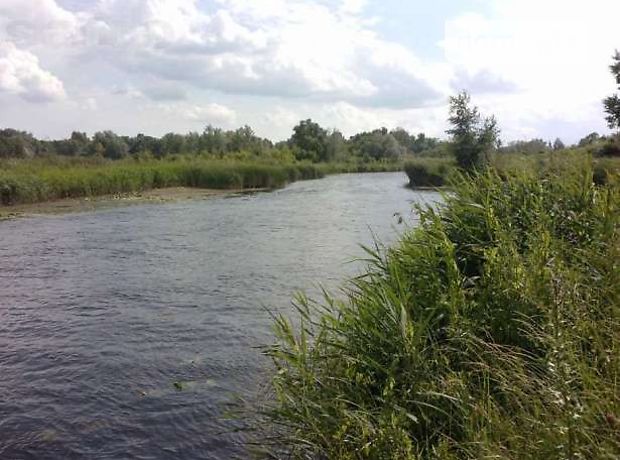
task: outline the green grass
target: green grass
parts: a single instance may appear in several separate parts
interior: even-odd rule
[[[0,162],[0,205],[9,205],[39,202],[65,198],[73,198],[144,191],[149,189],[181,186],[220,189],[271,189],[280,187],[297,180],[320,178],[327,174],[347,172],[372,172],[401,170],[402,163],[331,163],[327,164],[297,163],[283,163],[254,160],[228,160],[180,156],[165,160],[132,160],[114,161],[97,158],[73,158],[51,157],[29,160],[12,160]]]
[[[302,297],[297,298],[298,321],[280,315],[275,320],[276,343],[266,351],[275,365],[270,398],[260,412],[261,442],[277,458],[386,459],[615,459],[620,457],[620,191],[617,182],[595,185],[592,161],[574,158],[563,162],[548,161],[538,169],[491,170],[475,177],[455,176],[441,209],[420,208],[421,224],[392,249],[369,248],[367,273],[349,283],[344,300],[328,296],[319,304]]]

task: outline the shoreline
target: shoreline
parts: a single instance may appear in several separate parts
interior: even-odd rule
[[[45,215],[58,215],[81,212],[86,212],[132,205],[149,203],[156,204],[188,200],[195,200],[234,195],[268,191],[271,189],[263,188],[235,189],[218,189],[183,187],[170,187],[134,192],[78,198],[69,198],[26,204],[8,205],[0,205],[0,221],[12,219]]]

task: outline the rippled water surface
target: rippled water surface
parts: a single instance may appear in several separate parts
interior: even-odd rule
[[[362,266],[348,261],[363,254],[358,245],[372,243],[371,231],[388,244],[404,229],[393,213],[400,212],[410,226],[415,224],[410,203],[439,200],[434,192],[415,192],[402,187],[407,180],[402,173],[336,175],[325,179],[296,183],[272,193],[161,204],[146,204],[101,211],[0,222],[0,459],[216,459],[245,458],[242,434],[233,432],[236,424],[222,416],[224,407],[238,395],[252,394],[267,364],[256,347],[270,343],[270,320],[262,305],[286,311],[295,290],[314,290],[319,282],[333,289]],[[175,382],[181,382],[182,390],[175,388]]]

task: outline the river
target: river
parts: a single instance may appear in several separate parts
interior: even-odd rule
[[[26,218],[0,222],[0,459],[217,459],[246,458],[243,433],[233,431],[238,424],[225,416],[226,404],[254,392],[268,365],[257,347],[272,342],[270,317],[264,307],[286,311],[296,290],[316,293],[319,282],[332,290],[363,267],[350,261],[364,254],[358,244],[371,244],[374,233],[381,242],[391,244],[406,227],[416,225],[411,203],[431,203],[440,199],[438,193],[407,190],[404,173],[337,175],[318,180],[298,182],[274,192],[157,204],[142,204],[90,212]],[[396,212],[403,216],[405,224],[399,224]]]

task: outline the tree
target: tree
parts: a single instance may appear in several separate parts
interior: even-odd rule
[[[551,149],[548,144],[545,140],[537,138],[539,139],[532,139],[527,141],[523,140],[513,141],[509,143],[505,146],[500,148],[499,151],[503,153],[535,154],[547,152]]]
[[[556,138],[553,144],[553,150],[561,150],[565,149],[565,145],[561,139],[560,138]]]
[[[91,144],[91,154],[102,155],[111,159],[119,159],[125,157],[130,152],[127,143],[120,137],[111,131],[109,131],[98,132],[94,134],[92,143]]]
[[[593,144],[600,140],[601,136],[596,132],[593,132],[583,138],[578,142],[578,147],[582,147]]]
[[[407,150],[399,142],[393,134],[388,132],[386,128],[382,128],[373,131],[360,133],[352,137],[350,141],[351,147],[355,154],[369,160],[383,160],[381,159],[393,160],[397,159]]]
[[[290,140],[291,145],[295,152],[297,159],[302,160],[310,160],[315,162],[320,161],[326,161],[328,156],[328,134],[326,130],[322,128],[319,124],[314,122],[310,119],[301,121],[297,126],[293,127],[294,132]]]
[[[496,120],[493,116],[482,118],[477,107],[470,107],[471,99],[468,93],[464,91],[456,96],[450,97],[450,114],[449,121],[452,127],[446,131],[452,138],[451,149],[459,166],[466,170],[482,169],[487,166],[491,150],[498,147],[499,131]]]
[[[328,134],[327,141],[327,151],[326,158],[328,161],[337,160],[343,160],[347,158],[348,152],[348,148],[346,140],[341,132],[337,130],[333,130]]]
[[[618,129],[620,132],[620,97],[617,93],[604,100],[605,112],[608,114],[606,118],[610,129]],[[610,65],[610,69],[616,81],[619,91],[620,89],[620,51],[616,50],[615,54],[613,57],[614,62]]]

